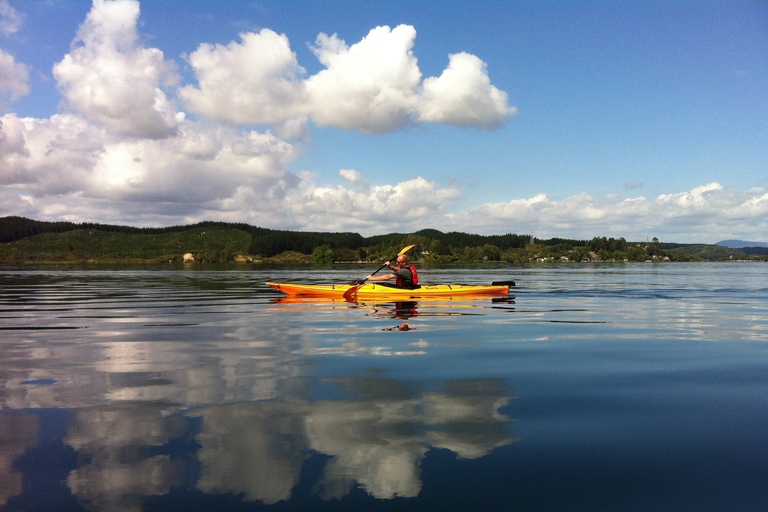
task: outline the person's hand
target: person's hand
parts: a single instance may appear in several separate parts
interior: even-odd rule
[[[390,261],[386,261],[384,265],[387,267],[390,267]]]
[[[366,279],[370,279],[369,280],[373,278],[373,275],[368,275]]]

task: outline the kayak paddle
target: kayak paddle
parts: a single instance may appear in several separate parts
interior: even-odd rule
[[[356,285],[350,288],[343,294],[343,298],[348,301],[367,280],[369,278],[365,278],[357,283]],[[416,245],[409,245],[400,251],[397,256],[404,254],[406,252]],[[386,263],[374,272],[370,275],[374,275],[384,268],[386,265]]]

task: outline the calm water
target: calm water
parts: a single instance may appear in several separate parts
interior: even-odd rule
[[[370,267],[297,268],[43,267],[0,268],[0,511],[437,510],[608,511],[763,511],[768,503],[768,265],[713,263],[480,267],[456,269],[419,269],[423,283],[482,283],[511,278],[519,284],[507,300],[422,300],[408,303],[289,301],[263,284],[268,280],[323,283],[348,281],[370,273]]]

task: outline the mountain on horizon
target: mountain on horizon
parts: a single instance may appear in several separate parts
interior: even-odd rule
[[[755,242],[732,239],[730,240],[722,240],[714,245],[727,247],[732,248],[757,247],[768,247],[768,243],[762,242]]]

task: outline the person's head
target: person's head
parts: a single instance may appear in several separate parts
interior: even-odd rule
[[[408,260],[406,255],[404,254],[400,254],[397,258],[397,262],[399,267],[403,267],[407,266]]]

